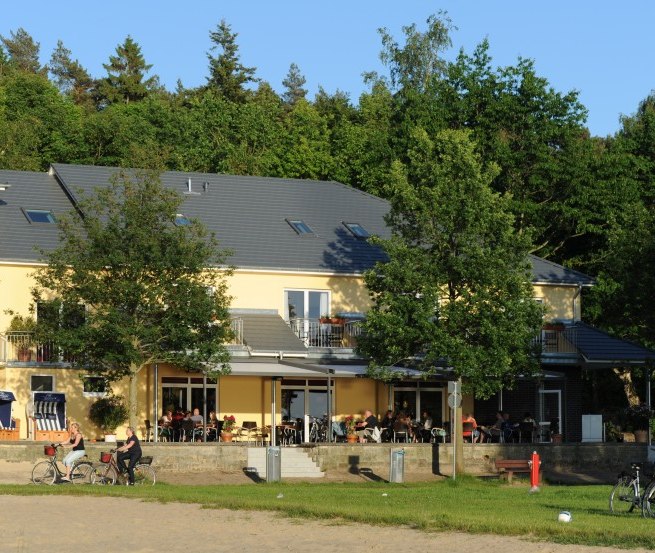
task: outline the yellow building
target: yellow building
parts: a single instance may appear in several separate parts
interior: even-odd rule
[[[361,274],[383,256],[365,240],[370,235],[389,235],[383,219],[388,203],[340,183],[193,173],[167,172],[162,175],[164,185],[184,195],[181,218],[199,218],[234,254],[229,261],[236,269],[228,284],[236,342],[230,345],[232,373],[215,381],[165,365],[153,366],[139,376],[139,420],[155,422],[166,409],[216,411],[218,418],[234,414],[238,424],[249,421],[259,426],[271,424],[274,409],[275,419],[321,417],[327,414],[334,420],[369,409],[381,417],[387,409],[403,408],[416,417],[424,410],[430,411],[435,424],[449,420],[445,379],[421,380],[414,371],[398,369],[398,378],[390,385],[366,378],[366,360],[358,357],[355,348],[360,323],[370,304]],[[22,420],[20,434],[23,439],[35,438],[34,415],[46,393],[64,394],[66,404],[55,406],[69,419],[81,422],[88,437],[101,435],[88,419],[89,406],[104,392],[99,391],[97,379],[85,377],[66,363],[65,355],[53,364],[47,344],[32,343],[29,330],[11,328],[9,311],[28,316],[31,308],[38,317],[38,306],[31,306],[32,273],[41,261],[34,247],[49,249],[57,244],[56,218],[76,205],[80,190],[90,193],[94,187],[107,185],[116,168],[54,164],[48,173],[0,171],[0,252],[0,389],[14,392],[13,416]],[[566,396],[566,379],[578,376],[582,366],[594,362],[604,366],[616,359],[592,359],[579,347],[578,338],[584,335],[594,345],[601,333],[581,323],[581,289],[594,283],[590,277],[532,256],[535,297],[548,307],[548,319],[562,324],[542,332],[544,371],[556,376],[543,379],[529,401],[544,425],[556,414],[564,424],[569,439],[580,439],[580,413],[573,407],[576,402]],[[464,409],[489,414],[499,403],[474,405],[472,398],[465,398]],[[116,393],[127,395],[126,382],[113,384]],[[635,353],[644,362],[644,350]]]

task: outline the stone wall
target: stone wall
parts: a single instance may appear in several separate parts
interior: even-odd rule
[[[533,449],[540,454],[543,468],[575,472],[596,471],[619,472],[629,467],[630,462],[647,460],[647,447],[641,444],[627,443],[605,443],[601,444],[566,444],[562,445],[542,444],[477,444],[464,446],[464,465],[467,473],[476,474],[494,473],[494,459],[529,459]],[[389,474],[390,450],[403,449],[405,472],[435,474],[450,474],[452,469],[452,447],[448,444],[386,444],[320,444],[303,446],[304,450],[310,455],[322,470],[328,473],[340,473],[368,469],[384,478]],[[193,472],[211,470],[230,472],[242,471],[247,465],[247,446],[239,444],[168,443],[164,444],[142,443],[144,455],[153,455],[155,467],[167,470]],[[22,441],[0,443],[0,460],[34,462],[43,458],[43,443]],[[87,456],[94,462],[99,460],[101,451],[108,451],[110,444],[98,443],[86,443]]]

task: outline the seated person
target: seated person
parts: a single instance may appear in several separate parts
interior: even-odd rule
[[[495,422],[491,425],[487,426],[477,426],[481,433],[481,441],[494,442],[501,442],[501,430],[502,424],[504,420],[502,411],[496,411],[496,418]]]
[[[462,419],[462,423],[468,423],[472,424],[472,429],[463,431],[463,438],[471,438],[471,443],[476,443],[480,439],[481,433],[478,429],[476,420],[473,417],[471,413],[467,413]]]
[[[394,435],[400,433],[405,433],[408,439],[412,436],[411,427],[411,420],[404,412],[400,412],[396,418],[394,423],[393,428]]]
[[[356,428],[357,428],[356,433],[358,435],[360,443],[365,443],[370,436],[371,438],[373,434],[373,430],[379,426],[378,420],[369,409],[364,412],[364,420],[357,423]]]
[[[419,437],[422,442],[429,442],[431,438],[431,432],[433,424],[433,420],[430,414],[427,410],[423,410],[421,417],[421,423],[419,429]]]
[[[392,437],[393,426],[395,421],[395,417],[392,410],[388,410],[382,420],[380,425],[382,441],[390,441]]]
[[[159,438],[170,440],[172,439],[172,434],[173,414],[171,410],[169,410],[164,413],[159,421]]]
[[[511,443],[517,441],[516,430],[519,425],[510,421],[510,414],[507,412],[503,412],[503,421],[501,425],[501,430],[505,443]]]

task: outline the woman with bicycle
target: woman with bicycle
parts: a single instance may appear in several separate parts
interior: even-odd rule
[[[128,471],[128,485],[134,485],[135,481],[134,468],[142,455],[141,445],[132,427],[127,427],[126,431],[127,439],[124,445],[116,450],[117,452],[117,464],[122,473]],[[129,459],[129,464],[126,468],[125,459]]]
[[[78,423],[71,423],[69,430],[69,441],[58,444],[63,448],[70,447],[73,449],[62,459],[66,469],[66,473],[64,477],[62,477],[62,481],[67,482],[71,481],[70,476],[72,468],[75,462],[86,454],[83,436],[80,431],[80,427]]]

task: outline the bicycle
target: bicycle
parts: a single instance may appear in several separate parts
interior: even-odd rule
[[[616,514],[624,512],[629,513],[633,511],[636,507],[640,507],[644,516],[644,499],[646,493],[653,485],[655,481],[651,481],[644,489],[642,494],[640,475],[642,463],[632,463],[631,467],[634,473],[628,474],[624,472],[620,474],[617,482],[613,488],[610,495],[609,504],[610,512]]]
[[[309,432],[309,437],[308,441],[314,443],[327,441],[327,421],[326,417],[320,418],[315,417],[311,417],[311,422]]]
[[[642,516],[646,518],[655,518],[655,479],[646,487],[642,499]]]
[[[60,469],[57,460],[57,451],[61,446],[57,444],[44,445],[44,453],[50,459],[37,462],[33,468],[31,477],[33,484],[50,484],[66,482],[62,480],[66,473]],[[70,481],[75,484],[86,483],[90,483],[92,475],[94,471],[92,463],[83,459],[74,462],[70,474]]]
[[[105,466],[95,467],[91,479],[91,484],[102,485],[112,485],[123,482],[127,485],[127,472],[121,473],[116,460],[117,449],[113,449],[108,453],[102,452],[100,456],[100,462]],[[152,457],[142,456],[134,467],[135,485],[154,485],[156,482],[156,474],[154,470],[151,466],[152,461]]]

